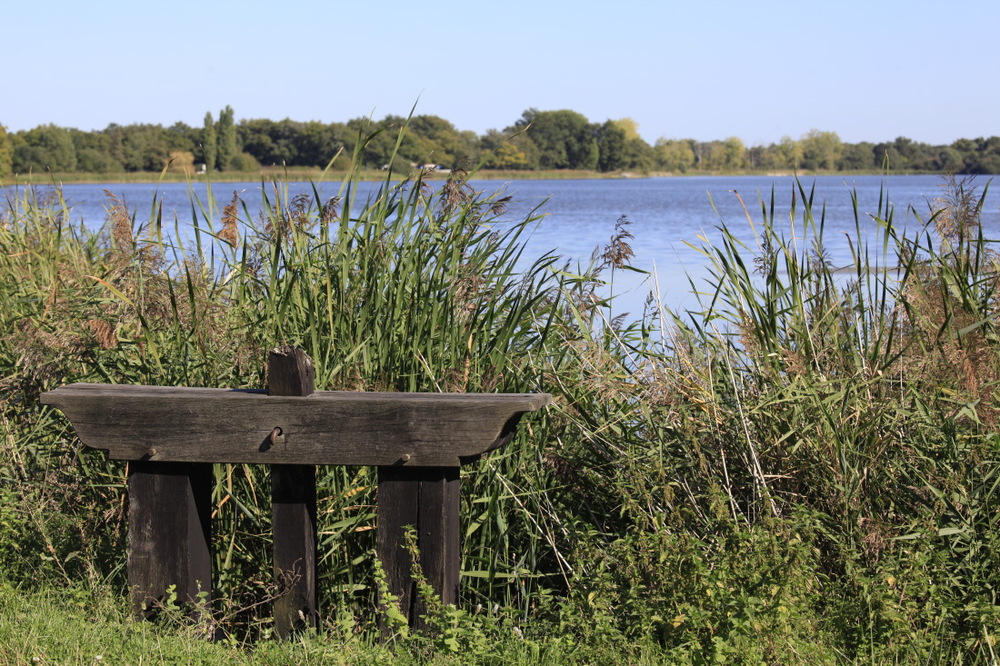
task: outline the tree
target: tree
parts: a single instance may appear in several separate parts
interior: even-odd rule
[[[408,131],[413,137],[417,154],[407,156],[416,162],[423,163],[431,162],[451,168],[460,167],[468,168],[475,163],[479,153],[478,138],[474,133],[458,131],[451,122],[434,115],[420,115],[410,118]]]
[[[608,172],[623,169],[626,163],[626,131],[615,121],[608,120],[601,127],[598,133],[597,143],[599,152],[598,163],[598,169],[603,172]]]
[[[480,140],[480,151],[485,154],[484,166],[493,169],[518,170],[525,170],[537,168],[538,148],[528,135],[522,131],[512,136],[495,129],[489,129]]]
[[[77,170],[82,172],[95,173],[106,173],[121,172],[125,168],[112,155],[112,145],[110,137],[104,133],[97,131],[87,132],[76,129],[69,129],[75,147],[77,158]]]
[[[296,151],[294,145],[288,145],[288,141],[283,141],[281,137],[286,137],[290,132],[281,130],[280,125],[288,125],[292,121],[284,120],[280,124],[268,119],[241,120],[238,130],[244,150],[251,155],[260,163],[268,166],[286,164],[291,164],[290,156]]]
[[[13,174],[13,150],[5,127],[0,124],[0,178],[4,178]]]
[[[197,150],[201,135],[201,130],[197,128],[193,128],[182,122],[176,122],[166,130],[166,134],[170,150],[185,151],[193,153]]]
[[[963,143],[961,149],[958,142],[952,145],[963,154],[965,165],[964,173],[977,174],[1000,174],[1000,137],[992,136],[988,138],[980,137]]]
[[[745,162],[745,146],[741,139],[734,136],[726,139],[721,145],[720,150],[723,169],[730,171],[743,169]]]
[[[654,169],[656,160],[653,148],[641,137],[626,140],[625,153],[626,168],[644,173],[648,173]]]
[[[601,171],[609,171],[619,169],[627,169],[647,173],[655,167],[657,160],[653,148],[639,135],[638,124],[633,118],[626,117],[616,120],[610,120],[605,122],[598,131],[598,143],[600,151],[598,167]],[[614,134],[619,134],[622,140],[620,148]]]
[[[840,157],[837,164],[837,169],[844,171],[853,171],[870,170],[874,168],[878,168],[881,164],[875,164],[873,157],[873,144],[865,142],[855,144],[844,144],[841,150]]]
[[[487,168],[510,170],[522,170],[530,168],[530,160],[526,152],[521,149],[514,142],[505,142],[498,146],[490,155],[485,164]]]
[[[216,128],[212,113],[208,111],[205,116],[201,139],[201,146],[202,158],[206,166],[206,170],[209,172],[215,171],[217,165],[218,145]]]
[[[745,161],[745,147],[742,141],[736,137],[730,137],[723,141],[714,141],[704,144],[702,155],[703,162],[699,167],[713,171],[726,171],[731,172],[741,170]]]
[[[934,146],[921,142],[917,142],[905,137],[897,137],[895,144],[897,151],[908,161],[910,169],[926,171],[931,170],[937,170],[937,165],[938,151]]]
[[[803,168],[812,170],[817,169],[824,169],[831,170],[836,168],[841,152],[841,140],[835,132],[827,132],[811,129],[800,141],[802,156],[801,164]]]
[[[941,172],[953,174],[961,172],[964,167],[964,163],[962,155],[955,149],[949,146],[942,146],[938,148],[937,154],[934,160],[934,169]]]
[[[624,132],[626,142],[641,138],[638,129],[638,123],[630,117],[625,117],[621,119],[610,121],[616,126]]]
[[[404,156],[413,154],[412,137],[404,136],[397,155],[396,148],[400,130],[406,122],[406,118],[392,115],[388,115],[382,121],[374,122],[371,118],[361,117],[350,120],[347,125],[359,138],[364,148],[361,156],[363,164],[376,168],[392,166],[393,170],[402,171],[403,167]]]
[[[625,133],[625,147],[624,152],[626,168],[639,171],[645,173],[653,170],[656,160],[653,148],[643,139],[638,130],[638,123],[631,118],[627,117],[612,122]]]
[[[233,161],[239,152],[233,109],[228,105],[219,113],[218,126],[218,139],[217,168],[221,171],[231,170]]]
[[[692,145],[694,140],[674,140],[660,137],[657,141],[653,149],[656,167],[665,171],[684,173],[695,165],[695,155]]]
[[[898,151],[894,143],[882,142],[873,147],[873,155],[875,163],[881,168],[887,168],[893,170],[898,170],[908,168],[908,162]]]
[[[781,139],[779,144],[775,147],[780,169],[798,170],[802,159],[802,149],[801,144],[785,134]]]
[[[297,124],[297,132],[295,164],[305,166],[326,167],[337,154],[342,151],[346,153],[353,148],[352,133],[342,124],[337,123],[331,124],[322,123],[317,121],[312,121],[305,123]]]
[[[68,130],[54,125],[43,125],[16,135],[20,139],[14,143],[13,167],[16,172],[41,171],[68,172],[77,169],[77,158],[72,136]]]
[[[111,124],[103,131],[110,141],[112,157],[127,171],[161,171],[171,149],[168,132],[161,125],[141,124],[122,126]]]
[[[567,110],[553,111],[538,111],[532,108],[525,111],[513,129],[518,130],[528,128],[528,133],[539,150],[539,166],[544,169],[594,169],[598,168],[599,152],[597,145],[597,137],[599,126],[590,124],[586,117],[576,112]]]
[[[768,159],[767,148],[761,145],[757,145],[747,148],[746,153],[746,161],[747,165],[751,170],[762,169],[768,169],[767,163]]]

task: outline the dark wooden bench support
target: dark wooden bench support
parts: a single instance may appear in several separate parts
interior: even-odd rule
[[[273,564],[278,596],[274,605],[275,630],[278,636],[287,638],[293,631],[309,627],[318,627],[319,610],[317,584],[316,497],[316,467],[307,465],[277,465],[272,467],[272,504]]]
[[[377,466],[377,553],[386,571],[389,592],[397,596],[410,625],[422,629],[425,609],[416,593],[405,536],[408,526],[415,530],[422,574],[445,604],[458,603],[460,556],[460,466],[510,442],[521,415],[549,404],[548,394],[452,394],[314,391],[313,363],[301,349],[281,348],[270,353],[268,391],[85,384],[71,384],[43,394],[42,403],[57,406],[70,419],[83,443],[129,463],[129,583],[137,611],[148,618],[173,585],[179,602],[194,604],[202,592],[208,601],[213,587],[209,544],[213,463],[267,463],[271,468],[275,574],[279,595],[275,603],[276,634],[288,637],[296,628],[318,626],[316,499],[316,464]]]
[[[129,550],[127,560],[127,574],[133,605],[137,614],[148,618],[156,615],[169,587],[174,586],[178,604],[195,606],[199,601],[207,605],[211,601],[212,575],[210,547],[211,533],[211,494],[213,479],[212,464],[194,463],[131,461],[128,468],[129,522]]]
[[[407,528],[415,529],[421,572],[445,604],[458,604],[460,557],[460,471],[459,467],[427,468],[379,467],[377,497],[377,554],[385,570],[389,592],[397,597],[401,612],[407,617],[411,626],[421,629],[425,609],[417,593],[411,571],[412,560],[405,541]]]
[[[271,465],[272,496],[273,566],[278,596],[274,605],[275,632],[280,637],[287,637],[295,630],[318,626],[319,612],[317,583],[316,470],[315,465]],[[307,396],[314,392],[314,370],[311,359],[300,349],[287,347],[273,350],[269,353],[268,368],[268,395]]]

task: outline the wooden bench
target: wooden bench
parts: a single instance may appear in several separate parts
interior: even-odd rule
[[[412,581],[410,556],[403,543],[407,527],[415,529],[422,571],[444,603],[457,603],[460,565],[459,467],[511,441],[521,414],[540,409],[551,401],[548,394],[452,394],[313,391],[314,371],[311,360],[301,349],[283,348],[270,351],[267,391],[88,384],[71,384],[42,395],[42,402],[64,411],[85,446],[108,451],[111,458],[128,461],[129,513],[128,580],[136,612],[148,617],[173,585],[178,598],[194,605],[200,593],[211,595],[211,498],[213,462],[271,464],[274,569],[280,595],[275,603],[275,631],[285,637],[296,627],[317,626],[319,613],[316,579],[316,464],[377,466],[377,554],[385,569],[389,591],[398,597],[401,609],[414,627],[422,627],[422,609]]]

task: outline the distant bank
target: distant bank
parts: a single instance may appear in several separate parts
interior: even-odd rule
[[[279,180],[288,181],[337,181],[345,179],[346,172],[301,167],[287,168],[274,167],[250,171],[231,171],[189,175],[172,172],[136,172],[102,173],[76,172],[16,174],[8,179],[0,181],[0,186],[37,185],[56,185],[66,183],[108,183],[205,182],[223,183]],[[851,176],[882,175],[874,171],[745,171],[726,172],[710,171],[662,172],[641,173],[635,172],[602,172],[582,170],[484,170],[475,171],[471,178],[478,180],[553,180],[612,179],[707,176],[755,176],[778,177],[797,176],[806,177],[838,175]],[[359,180],[376,181],[387,178],[387,172],[379,170],[362,170]],[[449,171],[429,172],[425,177],[444,180],[451,175]],[[896,175],[904,175],[912,172],[892,171]],[[393,173],[393,179],[403,176]]]

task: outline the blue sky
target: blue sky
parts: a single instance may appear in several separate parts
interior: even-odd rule
[[[631,116],[649,143],[661,137],[709,140],[738,136],[748,145],[766,144],[817,129],[836,132],[847,142],[890,140],[898,136],[935,144],[1000,133],[1000,2],[981,0],[949,3],[919,0],[755,1],[674,0],[397,2],[179,0],[168,3],[51,0],[45,3],[9,2],[0,11],[0,32],[6,58],[0,91],[0,123],[15,131],[47,123],[92,131],[114,123],[202,124],[205,113],[231,104],[238,118],[344,121],[357,116],[416,113],[435,114],[476,133],[513,124],[526,108],[576,110],[595,122]]]

